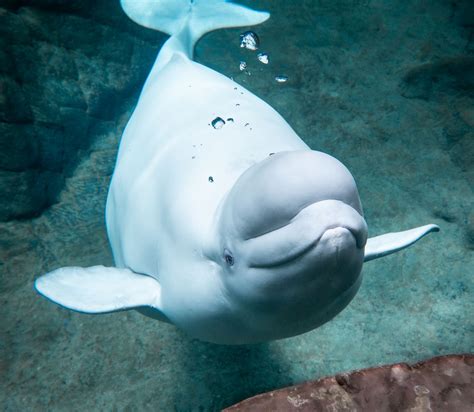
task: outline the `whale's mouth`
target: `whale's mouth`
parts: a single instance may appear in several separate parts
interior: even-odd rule
[[[281,267],[292,263],[308,255],[318,247],[320,241],[323,236],[330,237],[332,242],[332,247],[334,248],[333,252],[336,256],[344,246],[344,242],[348,246],[352,246],[352,242],[343,239],[346,238],[352,237],[358,249],[363,249],[365,245],[364,234],[358,231],[346,227],[336,226],[329,228],[324,232],[318,238],[306,245],[303,245],[299,248],[292,251],[287,255],[283,255],[271,262],[252,263],[249,267],[254,268],[272,268]]]
[[[325,200],[308,206],[302,210],[286,225],[260,236],[245,241],[249,267],[256,268],[274,268],[284,266],[311,256],[320,260],[347,254],[351,249],[355,253],[364,249],[367,239],[367,228],[364,218],[354,209],[345,203],[335,200]]]
[[[254,262],[249,265],[250,268],[273,268],[283,266],[292,262],[303,256],[312,250],[317,244],[318,240],[313,243],[308,245],[300,250],[293,253],[287,256],[283,256],[279,259],[275,260],[271,262]]]

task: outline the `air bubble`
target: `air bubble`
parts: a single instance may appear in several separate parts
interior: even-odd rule
[[[288,76],[284,75],[280,75],[275,77],[276,82],[280,83],[284,83],[287,82],[288,78]]]
[[[259,47],[259,42],[260,44],[259,38],[255,32],[251,31],[243,32],[240,36],[240,47],[242,48],[246,48],[253,51],[257,50]]]
[[[264,64],[268,64],[269,62],[269,57],[267,53],[265,53],[261,52],[263,53],[258,53],[257,57],[260,62]]]
[[[220,129],[225,125],[225,121],[221,118],[220,117],[216,117],[211,123],[212,127],[215,129]]]

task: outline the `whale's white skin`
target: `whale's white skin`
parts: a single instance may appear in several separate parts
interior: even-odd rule
[[[165,0],[150,2],[123,0],[121,5],[131,18],[143,25],[173,34],[162,49],[142,91],[139,101],[122,137],[106,207],[107,229],[117,268],[61,268],[39,278],[35,286],[41,294],[70,309],[88,313],[100,313],[134,308],[149,316],[173,323],[195,337],[212,342],[228,344],[252,343],[293,336],[315,328],[332,318],[348,304],[360,287],[362,263],[405,248],[429,232],[438,230],[437,226],[429,225],[408,231],[367,239],[367,229],[355,183],[349,171],[334,157],[310,149],[275,110],[234,81],[192,60],[193,43],[205,32],[220,27],[259,24],[269,15],[220,0],[173,1]],[[224,119],[225,125],[218,130],[211,125],[217,117]]]

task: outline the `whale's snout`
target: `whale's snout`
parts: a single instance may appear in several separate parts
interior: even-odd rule
[[[304,209],[293,219],[291,223],[296,231],[300,232],[299,237],[301,243],[312,243],[318,250],[320,254],[326,254],[337,255],[339,251],[346,249],[353,250],[358,253],[363,250],[367,242],[368,232],[366,222],[360,213],[352,207],[341,201],[331,199],[314,203]]]
[[[341,246],[341,243],[348,242],[349,239],[354,241],[356,249],[364,249],[365,245],[366,245],[368,236],[367,227],[364,220],[360,217],[356,215],[356,218],[349,224],[345,226],[339,226],[328,228],[324,233],[322,238],[327,238],[332,239],[333,244]]]
[[[345,227],[335,227],[325,231],[318,242],[317,258],[320,259],[326,268],[338,268],[335,272],[337,275],[352,271],[350,266],[358,266],[358,260],[362,260],[363,246],[361,247],[363,235],[360,231],[356,232]]]
[[[337,227],[326,230],[321,237],[321,241],[326,241],[330,243],[332,248],[336,254],[348,247],[352,247],[360,249],[361,237],[360,232],[354,232],[354,231],[344,227]]]
[[[366,223],[361,214],[351,206],[341,201],[331,199],[315,203],[302,211],[298,216],[306,220],[308,225],[320,227],[323,232],[321,237],[330,238],[336,243],[350,238],[355,240],[355,246],[359,249],[363,249],[367,243],[368,231]]]

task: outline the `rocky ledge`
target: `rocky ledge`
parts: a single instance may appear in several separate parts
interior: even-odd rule
[[[401,363],[371,368],[324,378],[252,397],[224,410],[228,412],[265,411],[346,411],[356,412],[361,411],[452,411],[461,412],[474,411],[474,355],[451,355],[438,357],[412,365]]]

